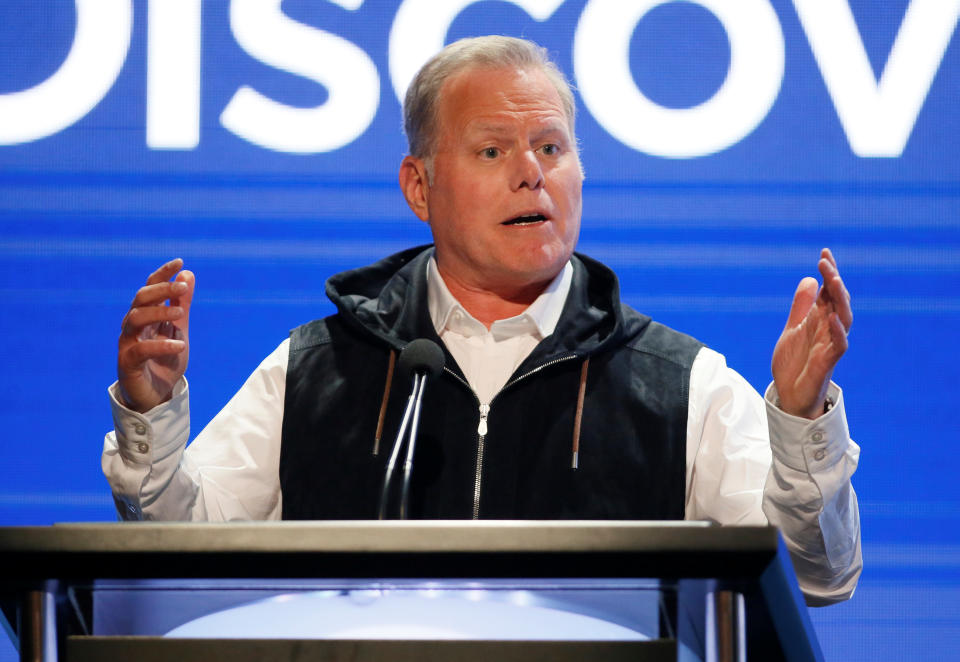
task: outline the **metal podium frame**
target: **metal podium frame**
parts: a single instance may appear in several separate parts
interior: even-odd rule
[[[525,660],[624,659],[677,660],[677,645],[668,641],[639,642],[486,642],[185,640],[144,637],[98,637],[85,634],[71,614],[83,605],[67,605],[70,586],[106,579],[334,578],[338,579],[415,578],[461,579],[476,578],[576,578],[585,579],[652,578],[678,586],[694,583],[706,587],[712,619],[713,658],[717,660],[757,660],[820,661],[822,655],[787,553],[775,527],[718,527],[696,522],[546,521],[352,521],[348,522],[163,523],[59,524],[47,527],[0,527],[0,603],[5,627],[20,651],[21,660],[67,660],[121,659],[135,655],[143,662],[156,659],[210,659],[212,650],[239,662],[249,659],[398,660],[482,659]]]

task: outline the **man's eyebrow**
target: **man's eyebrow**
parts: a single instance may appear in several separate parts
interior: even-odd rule
[[[562,138],[567,139],[569,136],[568,127],[564,124],[551,122],[543,126],[538,130],[534,132],[532,136],[535,142],[546,137],[558,135]]]
[[[509,126],[501,124],[484,122],[468,126],[465,133],[472,134],[507,136],[513,135],[514,129]],[[562,137],[567,137],[568,131],[567,127],[561,120],[546,122],[532,133],[532,137],[535,141],[543,138],[547,136],[558,135]]]
[[[490,123],[479,123],[468,127],[467,131],[471,133],[493,134],[500,135],[506,135],[511,133],[511,129],[505,125]]]

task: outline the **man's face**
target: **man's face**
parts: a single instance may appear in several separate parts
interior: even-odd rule
[[[454,279],[460,286],[479,290],[508,293],[546,283],[556,275],[570,257],[578,237],[581,213],[582,174],[573,136],[557,90],[541,70],[471,68],[447,81],[442,90],[439,111],[438,139],[432,165],[433,182],[424,187],[425,213],[417,213],[430,224],[435,242],[438,265],[445,280]]]

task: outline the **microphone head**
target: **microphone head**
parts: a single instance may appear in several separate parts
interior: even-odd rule
[[[442,349],[434,341],[422,338],[414,340],[404,347],[399,356],[398,367],[401,374],[410,377],[415,373],[427,374],[431,377],[436,377],[442,372],[445,362],[445,357]]]

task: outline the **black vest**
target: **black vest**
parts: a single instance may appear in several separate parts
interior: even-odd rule
[[[412,474],[410,501],[410,518],[467,519],[473,517],[479,476],[479,518],[490,519],[678,519],[684,518],[686,429],[690,367],[702,344],[623,307],[603,312],[591,303],[596,283],[578,259],[570,294],[556,332],[537,347],[491,403],[481,459],[478,455],[479,404],[449,353],[446,372],[427,384]],[[393,376],[378,454],[374,454],[375,434],[384,393],[390,353],[416,337],[436,338],[425,307],[425,286],[408,273],[401,280],[407,296],[398,298],[406,309],[375,330],[341,305],[341,314],[300,326],[292,332],[287,376],[280,465],[284,519],[376,519],[384,471],[410,389],[407,377]],[[589,359],[580,435],[578,468],[571,467],[574,420],[583,361]],[[394,278],[384,288],[396,286]]]

